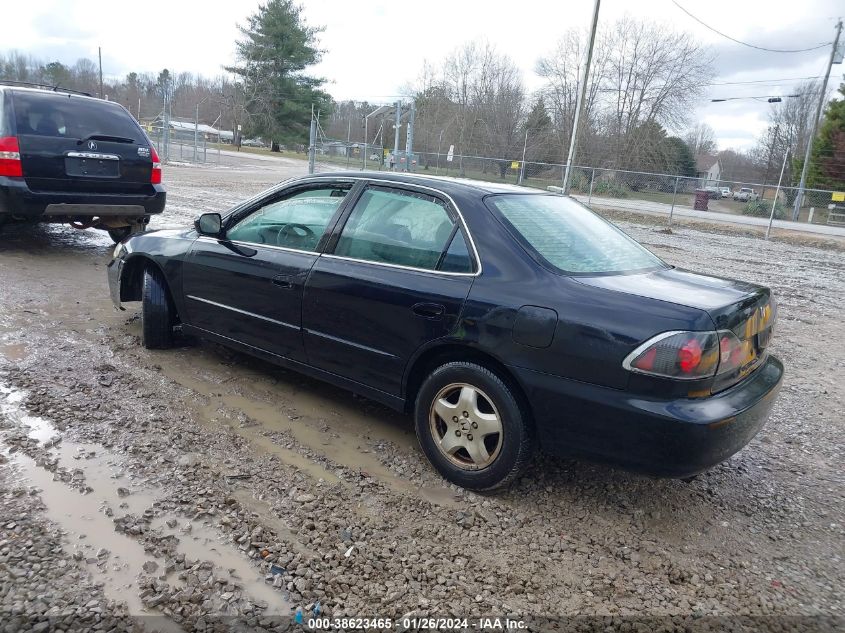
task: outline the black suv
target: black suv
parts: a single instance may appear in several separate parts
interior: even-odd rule
[[[37,89],[0,82],[0,225],[8,221],[71,223],[72,227],[105,229],[116,243],[134,232],[144,230],[150,216],[163,211],[166,197],[159,158],[148,137],[129,112],[119,104],[60,89]]]

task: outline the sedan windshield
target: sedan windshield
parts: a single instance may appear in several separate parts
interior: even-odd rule
[[[585,274],[599,274],[633,272],[668,267],[662,261],[617,228],[571,198],[561,196],[537,194],[506,194],[488,197],[486,203],[529,251],[546,263],[564,273]]]

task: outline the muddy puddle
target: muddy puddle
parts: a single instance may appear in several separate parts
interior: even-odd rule
[[[266,525],[276,533],[278,537],[295,551],[304,555],[310,555],[310,549],[300,541],[295,531],[276,514],[272,510],[270,504],[262,499],[258,499],[248,490],[244,488],[237,488],[231,494],[241,505],[258,518],[262,525]]]
[[[167,633],[183,631],[178,625],[156,611],[146,609],[139,596],[139,575],[145,563],[153,561],[163,570],[166,560],[148,554],[140,542],[115,529],[113,518],[128,514],[141,515],[154,509],[162,492],[132,480],[121,458],[110,453],[100,445],[68,441],[48,419],[27,414],[22,405],[26,393],[0,384],[0,417],[13,421],[26,430],[28,437],[49,449],[50,457],[58,460],[55,470],[71,472],[70,484],[56,477],[40,458],[36,460],[20,451],[4,451],[21,479],[40,490],[39,496],[45,507],[45,515],[62,530],[66,539],[65,549],[84,564],[95,582],[102,584],[104,593],[109,599],[126,604],[130,615],[156,615],[161,617],[144,619],[145,630]],[[283,594],[266,584],[258,568],[225,541],[212,525],[164,514],[153,519],[151,527],[179,539],[175,550],[191,561],[210,561],[221,570],[227,570],[232,581],[240,586],[253,602],[267,604],[266,614],[279,615],[289,614],[291,609]],[[176,526],[190,525],[190,531],[170,526],[175,520]],[[175,574],[169,574],[167,582],[178,583]]]
[[[453,492],[445,486],[419,487],[396,475],[382,463],[370,445],[384,439],[405,451],[417,451],[416,442],[409,420],[399,413],[325,385],[284,372],[281,378],[272,377],[279,371],[268,364],[265,373],[252,366],[255,361],[239,355],[224,364],[214,350],[193,348],[184,355],[157,358],[166,376],[203,397],[206,402],[199,409],[201,421],[212,424],[226,423],[260,452],[277,455],[280,460],[307,473],[315,479],[333,483],[340,480],[331,470],[291,449],[280,445],[269,436],[276,433],[287,434],[304,447],[340,465],[369,475],[397,493],[419,497],[437,505],[458,506]],[[237,375],[226,367],[237,363]]]
[[[290,604],[284,600],[282,594],[264,582],[264,578],[259,569],[246,558],[233,551],[223,536],[219,534],[213,526],[206,522],[190,521],[191,529],[187,535],[180,526],[185,524],[186,520],[173,514],[165,514],[157,517],[151,523],[152,528],[179,538],[177,552],[185,555],[186,559],[194,561],[211,561],[222,570],[226,570],[232,582],[242,585],[253,600],[267,604],[264,615],[289,615],[291,611]],[[177,582],[175,574],[167,581]],[[175,527],[169,527],[175,522]]]
[[[19,362],[25,359],[28,355],[27,345],[20,343],[8,343],[4,344],[0,344],[0,354],[7,360],[13,362]]]

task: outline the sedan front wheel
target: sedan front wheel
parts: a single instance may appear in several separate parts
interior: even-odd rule
[[[533,455],[535,440],[530,418],[516,391],[492,371],[478,364],[466,362],[453,362],[439,367],[424,381],[417,398],[415,416],[417,434],[424,452],[431,463],[446,479],[465,488],[475,490],[489,490],[507,485],[523,471]]]
[[[142,344],[148,349],[166,349],[172,346],[173,338],[173,326],[175,322],[175,313],[168,292],[167,283],[161,271],[152,265],[145,269],[143,274],[141,319],[142,323]]]

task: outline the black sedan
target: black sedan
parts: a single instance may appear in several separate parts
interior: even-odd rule
[[[767,352],[777,309],[766,287],[675,269],[572,198],[513,186],[409,175],[345,172],[288,180],[222,215],[206,212],[190,230],[162,230],[135,235],[117,246],[108,273],[113,302],[142,301],[143,343],[150,348],[167,348],[177,328],[323,379],[413,415],[422,449],[435,468],[448,480],[472,490],[492,489],[510,482],[526,467],[536,449],[606,461],[661,476],[690,477],[722,461],[743,447],[761,429],[782,380],[783,364]]]

